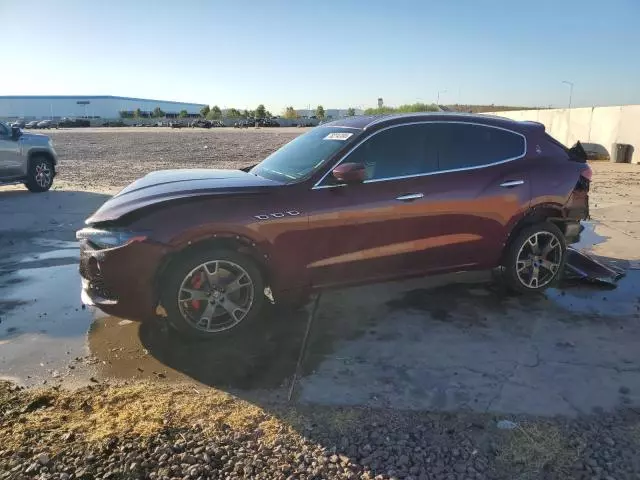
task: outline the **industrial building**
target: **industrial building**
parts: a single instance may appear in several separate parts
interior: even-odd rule
[[[146,117],[158,107],[169,116],[177,116],[182,110],[186,110],[189,116],[197,116],[205,104],[200,104],[105,95],[106,96],[0,96],[0,118],[9,120],[18,119],[30,120],[41,119],[50,119],[57,120],[64,117],[73,118],[116,119],[121,116],[120,111],[130,115],[139,109]]]

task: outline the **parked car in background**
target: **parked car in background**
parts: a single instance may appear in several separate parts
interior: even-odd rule
[[[208,129],[212,127],[212,122],[208,120],[204,119],[197,119],[192,122],[191,122],[190,126],[193,128],[204,128]]]
[[[595,143],[582,143],[582,147],[583,147],[587,155],[588,160],[595,160],[610,161],[610,155],[607,149],[603,145]]]
[[[186,125],[179,121],[171,121],[170,123],[169,121],[169,126],[172,128],[182,128]]]
[[[44,135],[23,132],[19,127],[11,127],[4,122],[0,122],[0,185],[23,183],[32,192],[43,192],[50,189],[57,170],[58,158],[50,138]]]
[[[86,119],[68,118],[64,117],[58,124],[58,128],[83,128],[90,127],[90,120]]]
[[[240,170],[172,170],[153,172],[129,185],[92,214],[77,234],[81,247],[80,269],[83,280],[83,300],[113,315],[139,319],[152,318],[160,305],[172,327],[190,337],[213,338],[225,333],[251,329],[265,303],[266,286],[277,303],[299,298],[315,290],[430,274],[501,267],[506,284],[518,292],[536,292],[552,286],[564,268],[567,244],[578,240],[581,220],[587,218],[591,171],[579,144],[569,150],[547,134],[542,124],[482,116],[437,113],[348,117],[313,129],[290,142],[253,167]]]
[[[16,127],[22,129],[24,129],[26,124],[27,123],[23,120],[17,120],[11,124],[12,127]]]
[[[48,129],[55,128],[56,124],[50,120],[44,120],[37,123],[36,128],[41,129]]]
[[[120,120],[115,120],[117,121],[107,121],[102,123],[102,126],[105,127],[124,127],[125,125],[125,123],[124,122]]]
[[[35,120],[34,120],[27,123],[26,122],[25,128],[28,129],[37,128],[39,121]]]

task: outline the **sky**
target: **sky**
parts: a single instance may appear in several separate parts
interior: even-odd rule
[[[0,0],[0,95],[115,95],[190,102],[251,109],[262,103],[275,114],[289,105],[299,108],[322,105],[326,108],[373,107],[381,96],[386,105],[436,101],[440,91],[440,104],[482,104],[566,107],[570,88],[563,80],[574,83],[573,106],[613,105],[640,103],[640,0],[275,0],[127,0],[89,1],[81,0],[31,1]]]

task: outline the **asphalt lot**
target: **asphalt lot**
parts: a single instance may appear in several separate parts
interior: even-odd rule
[[[353,405],[401,409],[573,415],[640,405],[640,357],[637,346],[640,339],[640,232],[640,180],[637,165],[595,164],[592,219],[581,246],[628,270],[615,291],[575,285],[530,297],[507,296],[489,282],[487,273],[463,274],[367,286],[325,293],[321,296],[295,399],[302,404]],[[189,138],[220,152],[232,152],[234,143],[243,143],[242,157],[225,160],[224,166],[245,164],[291,138],[296,132],[197,131],[171,132],[166,130],[135,141],[126,135],[147,135],[136,132],[55,132],[53,136],[65,165],[57,190],[36,195],[16,187],[0,188],[0,370],[0,376],[25,384],[75,384],[152,379],[161,382],[195,382],[229,391],[248,398],[286,399],[306,325],[307,311],[289,313],[274,310],[265,315],[264,328],[251,338],[225,345],[192,346],[179,343],[158,324],[141,324],[111,317],[80,307],[75,230],[115,189],[125,186],[131,174],[115,176],[133,162],[137,173],[158,168],[151,156],[117,154],[108,182],[99,177],[88,183],[87,174],[96,163],[106,169],[117,142],[143,149],[162,134],[167,156],[185,149],[175,138]],[[205,161],[184,155],[171,163],[184,167],[191,163],[219,166],[216,158]]]

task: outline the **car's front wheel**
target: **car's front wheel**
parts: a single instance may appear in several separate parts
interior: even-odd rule
[[[527,227],[520,231],[507,248],[503,264],[504,270],[504,278],[509,288],[518,292],[534,292],[543,290],[552,286],[558,281],[562,274],[566,259],[566,242],[563,234],[557,226],[548,222],[543,222]]]
[[[196,250],[185,254],[175,261],[168,273],[161,296],[162,304],[166,310],[170,326],[189,337],[200,339],[214,339],[243,329],[258,318],[264,305],[264,280],[259,268],[249,257],[230,250]]]
[[[44,156],[37,156],[31,159],[25,185],[29,191],[38,193],[48,191],[52,186],[54,174],[54,169],[52,161],[48,158]]]

